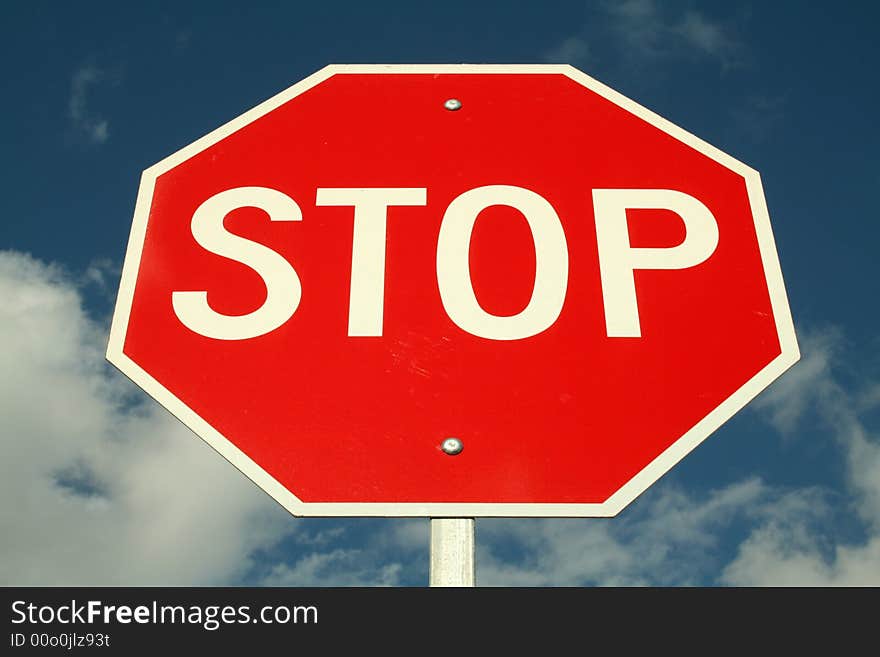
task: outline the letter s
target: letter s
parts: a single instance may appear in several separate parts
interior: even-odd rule
[[[228,232],[223,225],[224,217],[236,208],[255,207],[266,212],[272,221],[302,221],[301,209],[292,198],[276,190],[263,187],[240,187],[223,191],[211,197],[201,204],[193,215],[191,223],[192,234],[198,244],[210,252],[248,266],[262,278],[267,290],[266,300],[259,309],[247,314],[230,316],[216,312],[208,304],[206,291],[172,291],[172,305],[177,318],[189,329],[206,337],[222,340],[243,340],[269,333],[282,325],[293,315],[299,304],[302,292],[300,280],[294,268],[279,254],[266,246]]]

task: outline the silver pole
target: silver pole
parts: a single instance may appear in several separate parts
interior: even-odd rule
[[[430,587],[473,587],[475,583],[474,528],[474,518],[431,518],[430,558]]]

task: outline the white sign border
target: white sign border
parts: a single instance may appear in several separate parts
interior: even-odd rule
[[[390,517],[611,517],[616,515],[680,461],[685,456],[797,361],[800,356],[761,182],[758,172],[569,65],[524,65],[426,64],[422,65],[329,65],[157,163],[143,172],[109,337],[107,359],[268,494],[295,516],[322,517],[371,516]],[[309,503],[299,499],[126,355],[123,350],[155,183],[158,176],[338,73],[377,74],[466,74],[470,73],[515,74],[562,74],[739,174],[745,179],[782,353],[700,421],[604,502],[595,504],[495,503]]]

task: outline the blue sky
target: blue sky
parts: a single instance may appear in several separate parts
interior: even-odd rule
[[[800,363],[614,520],[484,520],[477,523],[478,583],[542,585],[643,584],[880,584],[880,337],[875,249],[880,237],[874,194],[880,184],[878,157],[877,10],[866,3],[627,2],[445,3],[185,3],[5,3],[0,11],[3,104],[0,218],[0,437],[6,457],[0,463],[0,584],[161,584],[424,585],[427,580],[427,520],[293,519],[103,361],[106,336],[141,170],[328,63],[570,63],[760,171],[803,355]]]

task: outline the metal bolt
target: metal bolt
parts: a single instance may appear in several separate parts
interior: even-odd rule
[[[443,441],[441,447],[442,451],[447,454],[453,456],[459,454],[463,449],[463,445],[462,441],[456,438],[448,438]]]
[[[463,106],[460,100],[453,98],[449,98],[451,99],[446,100],[444,104],[445,109],[452,111],[458,110]]]

